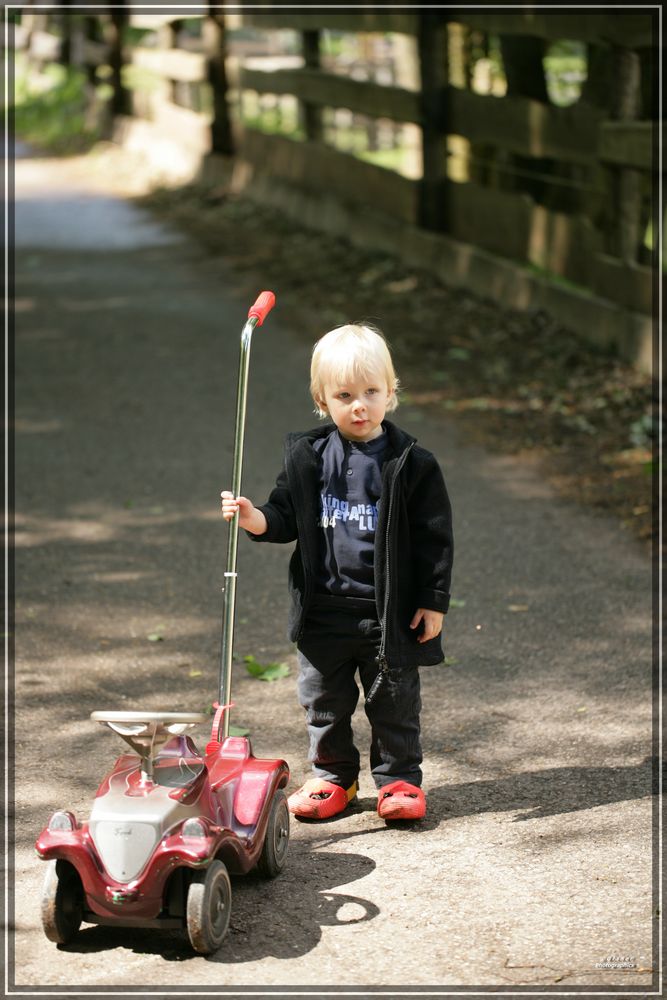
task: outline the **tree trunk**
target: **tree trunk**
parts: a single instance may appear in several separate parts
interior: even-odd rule
[[[303,100],[300,104],[300,116],[304,131],[307,140],[316,141],[321,141],[323,137],[322,109]],[[303,60],[306,69],[320,69],[321,65],[320,52],[320,32],[316,30],[301,31]]]
[[[641,195],[641,172],[632,168],[621,167],[614,169],[613,180],[615,219],[611,251],[628,263],[636,263],[640,243]],[[629,121],[638,119],[641,106],[641,67],[638,53],[625,48],[615,47],[613,52],[614,82],[612,93],[612,117],[620,121]]]
[[[234,145],[228,101],[228,85],[226,69],[226,26],[224,13],[209,13],[203,23],[203,36],[207,59],[208,79],[211,86],[213,98],[213,119],[211,125],[211,148],[213,152],[230,156],[234,154]]]
[[[73,46],[73,32],[74,26],[73,21],[76,16],[66,9],[57,15],[57,19],[59,23],[62,34],[62,41],[60,53],[60,61],[65,66],[70,68],[73,64],[73,49],[75,49],[75,43]],[[62,6],[68,7],[68,0],[62,0]]]
[[[124,31],[129,19],[129,14],[113,9],[110,15],[110,21],[107,27],[110,45],[110,52],[109,59],[111,70],[111,82],[113,90],[111,101],[111,112],[113,116],[120,115],[126,115],[131,113],[131,99],[129,91],[124,87],[122,80],[123,58],[123,37]]]
[[[609,95],[611,91],[613,70],[610,49],[592,44],[587,45],[587,76],[582,88],[580,101],[605,110],[609,107]]]
[[[592,106],[609,113],[613,71],[610,48],[588,43],[587,48],[587,76],[582,88],[580,102]],[[599,231],[607,233],[610,228],[611,206],[613,202],[610,171],[599,160],[589,173],[588,182],[595,190],[589,194],[582,206],[583,211]]]
[[[543,63],[544,43],[542,39],[530,36],[519,37],[500,35],[500,42],[505,74],[507,83],[507,97],[518,96],[532,99],[544,103],[549,103],[549,99]]]

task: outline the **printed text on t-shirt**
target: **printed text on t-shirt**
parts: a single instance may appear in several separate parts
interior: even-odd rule
[[[321,499],[321,512],[318,527],[335,527],[338,521],[355,522],[359,531],[374,531],[376,525],[378,506],[371,504],[351,504],[346,500],[342,500],[330,494],[326,495],[322,494]]]

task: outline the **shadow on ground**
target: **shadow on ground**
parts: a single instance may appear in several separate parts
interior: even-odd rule
[[[375,869],[375,863],[370,858],[357,854],[337,854],[314,849],[306,841],[292,841],[288,867],[276,881],[266,881],[252,875],[233,878],[233,910],[229,932],[221,949],[209,960],[230,964],[254,961],[270,956],[280,959],[291,959],[308,953],[320,943],[323,927],[362,924],[375,918],[381,912],[375,904],[361,896],[331,891],[335,887],[362,879]],[[102,952],[120,948],[143,954],[159,955],[167,961],[182,962],[199,957],[192,951],[184,933],[86,926],[80,933],[76,942],[60,949],[75,953]]]

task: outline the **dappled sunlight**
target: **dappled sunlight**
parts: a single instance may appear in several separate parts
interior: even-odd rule
[[[43,813],[43,826],[47,823],[50,815],[57,809],[63,807],[58,801],[58,790],[54,788],[52,774],[46,770],[40,772],[41,776],[37,774],[32,774],[29,786],[18,783],[16,793],[16,804],[20,809],[24,803],[29,805],[31,809]],[[33,855],[31,862],[35,860]],[[93,724],[89,722],[89,726]]]
[[[144,579],[150,576],[154,576],[154,573],[150,573],[146,571],[119,571],[115,572],[93,572],[90,576],[95,582],[108,583],[112,584],[134,582]]]
[[[528,503],[535,500],[553,500],[554,492],[547,481],[538,477],[535,473],[535,467],[537,459],[530,460],[529,455],[522,464],[517,463],[516,456],[495,455],[489,458],[489,463],[486,470],[479,470],[493,482],[495,488],[515,500]]]
[[[13,428],[16,433],[38,434],[45,433],[57,433],[65,429],[65,422],[59,419],[39,420],[18,417],[13,421]]]
[[[23,175],[26,162],[22,160],[17,168],[21,172],[19,191],[16,202],[15,237],[17,249],[78,249],[82,251],[135,250],[141,247],[156,247],[182,243],[184,238],[182,234],[156,222],[150,215],[109,194],[80,188],[74,193],[70,190],[55,199],[53,186],[43,184],[41,189],[29,190]],[[124,220],[122,225],[115,224],[116,216]]]
[[[536,204],[531,210],[527,252],[528,259],[538,267],[550,270],[557,274],[565,273],[568,256],[572,250],[573,229],[571,220],[564,214],[550,212]]]
[[[18,548],[39,546],[53,542],[61,542],[65,541],[91,543],[105,542],[115,537],[116,532],[112,526],[103,524],[98,521],[87,521],[76,519],[58,519],[23,515],[20,524],[14,535],[14,545]],[[15,520],[19,524],[19,515]]]
[[[215,522],[219,523],[221,515],[216,505],[212,510],[202,510],[197,514],[194,515],[198,520],[210,522]]]
[[[543,211],[538,211],[536,206],[531,213],[530,229],[528,239],[528,253],[529,259],[535,263],[543,266],[547,258],[549,249],[549,235],[548,231],[549,223],[549,214]]]
[[[106,609],[104,623],[107,635],[111,637],[126,638],[145,637],[149,634],[159,634],[160,638],[154,641],[161,642],[166,641],[168,636],[175,639],[197,634],[202,630],[202,616],[190,615],[175,615],[172,610],[166,614],[155,608],[143,613],[129,602],[126,606],[120,605],[113,610]],[[53,606],[49,612],[50,623],[75,629],[81,635],[81,622],[86,620],[89,604],[70,602],[65,606]],[[93,636],[98,634],[96,623],[90,622],[86,631]],[[162,620],[166,617],[169,623],[156,632],[156,619]]]
[[[573,295],[584,332],[572,335],[538,306],[560,302],[540,267],[575,280],[588,243],[585,210],[599,151],[584,108],[567,114],[511,92],[507,100],[464,92],[477,80],[488,95],[503,92],[497,65],[499,34],[461,29],[461,91],[434,80],[430,96],[400,98],[432,137],[460,121],[463,134],[448,141],[450,179],[428,156],[426,185],[451,187],[455,211],[428,218],[448,234],[417,229],[427,216],[414,183],[389,174],[401,169],[388,140],[406,141],[382,122],[371,154],[384,173],[328,150],[332,184],[316,185],[315,140],[287,152],[285,137],[248,145],[248,158],[201,175],[201,184],[158,194],[154,203],[179,232],[113,196],[169,173],[172,187],[190,157],[169,158],[204,111],[175,103],[198,100],[211,82],[173,80],[160,99],[172,116],[169,141],[151,133],[167,119],[136,120],[153,99],[137,88],[134,121],[123,115],[124,151],[18,165],[17,464],[15,664],[11,690],[15,741],[18,928],[17,973],[26,984],[151,984],[159,990],[175,979],[215,990],[258,986],[266,969],[275,983],[365,982],[446,983],[571,982],[620,939],[632,954],[650,933],[650,838],[655,764],[651,759],[651,566],[616,523],[562,500],[538,460],[550,446],[575,455],[579,477],[609,460],[611,487],[650,459],[649,394],[586,350],[588,334],[604,337]],[[219,689],[222,596],[228,528],[221,518],[219,493],[230,477],[239,337],[249,291],[277,289],[276,321],[253,349],[244,489],[260,505],[275,481],[285,432],[315,425],[306,377],[314,334],[354,316],[377,318],[393,348],[407,404],[397,419],[442,466],[452,501],[456,554],[443,664],[420,670],[426,820],[406,832],[381,822],[369,762],[370,729],[361,699],[353,723],[362,766],[359,802],[330,825],[293,824],[289,864],[279,879],[234,878],[232,923],[224,947],[207,961],[181,940],[140,929],[86,927],[71,947],[55,948],[39,929],[39,889],[45,866],[34,856],[34,839],[56,807],[87,816],[98,785],[128,746],[89,716],[95,710],[210,711]],[[283,756],[290,768],[288,794],[309,775],[308,735],[297,694],[298,661],[287,635],[287,565],[294,546],[251,545],[241,531],[230,723],[250,736],[256,756]],[[200,19],[167,16],[151,55],[180,44]],[[241,192],[249,181],[276,204],[291,183],[292,217],[262,210]],[[368,76],[355,101],[384,100],[405,82]],[[619,291],[632,304],[638,268],[619,269]],[[151,164],[133,179],[128,150],[147,146]],[[510,17],[540,36],[549,20],[530,12]],[[302,77],[300,97],[310,117],[319,97]],[[189,35],[204,68],[210,39]],[[302,177],[314,180],[302,212],[296,187]],[[191,734],[201,751],[210,737],[210,721]],[[286,669],[252,675],[247,667],[274,661]],[[569,218],[555,208],[571,198],[585,199]],[[318,44],[347,45],[324,30]],[[422,49],[445,52],[434,35]],[[404,260],[387,252],[404,241]],[[330,224],[330,235],[302,227]],[[593,246],[589,268],[602,267]]]
[[[24,313],[33,311],[35,309],[36,303],[34,299],[22,297],[16,297],[13,302],[13,309],[15,313]]]
[[[104,505],[101,501],[87,502],[72,505],[70,511],[77,516],[56,518],[40,514],[30,514],[19,511],[15,516],[16,533],[14,542],[17,547],[32,547],[46,544],[70,542],[99,543],[124,539],[132,529],[150,527],[166,527],[178,525],[191,520],[221,521],[213,500],[211,509],[202,507],[170,513],[163,504],[129,505],[125,508]],[[142,542],[151,545],[168,544],[167,536],[159,537],[152,533],[142,535]],[[27,421],[28,427],[35,433],[44,431],[47,427]],[[59,421],[45,422],[50,430],[60,430]]]
[[[536,101],[531,101],[527,107],[527,119],[529,143],[529,149],[532,156],[545,156],[544,137],[545,114],[547,113],[543,105]]]

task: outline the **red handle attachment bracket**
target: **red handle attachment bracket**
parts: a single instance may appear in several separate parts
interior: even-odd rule
[[[253,305],[250,309],[248,315],[248,319],[256,316],[258,323],[256,324],[261,326],[264,320],[275,304],[275,296],[273,292],[267,290],[261,292]]]
[[[205,750],[206,755],[219,751],[221,747],[221,743],[218,737],[220,732],[221,723],[224,713],[234,706],[233,702],[221,706],[218,702],[214,702],[212,707],[216,710],[211,732],[211,739],[207,744]]]

